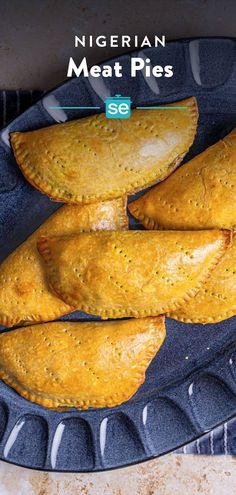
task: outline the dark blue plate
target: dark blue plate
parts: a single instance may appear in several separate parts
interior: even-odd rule
[[[33,468],[68,471],[94,471],[128,465],[160,455],[196,438],[236,413],[236,318],[214,325],[189,325],[167,320],[167,337],[165,343],[148,369],[145,383],[130,401],[116,408],[86,411],[54,412],[23,399],[11,388],[0,381],[0,458],[12,462]],[[88,115],[91,111],[66,110],[52,111],[48,106],[98,106],[104,110],[104,97],[118,93],[131,97],[134,106],[152,105],[174,101],[193,95],[197,97],[200,113],[197,136],[186,161],[228,133],[236,124],[236,42],[232,39],[212,39],[173,41],[164,49],[151,48],[142,52],[153,64],[174,65],[174,77],[167,79],[146,79],[141,72],[135,80],[129,76],[130,57],[135,54],[125,55],[108,62],[112,64],[118,60],[123,66],[124,75],[122,79],[89,80],[85,78],[73,79],[49,93],[14,121],[2,132],[0,142],[0,256],[2,260],[48,217],[60,205],[53,202],[36,190],[24,179],[15,162],[8,141],[9,131],[35,129],[55,123]],[[87,319],[86,315],[76,312],[64,319]],[[137,228],[135,221],[130,218],[130,228]]]

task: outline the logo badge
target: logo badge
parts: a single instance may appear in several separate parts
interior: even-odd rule
[[[105,103],[105,113],[107,118],[111,118],[114,119],[118,118],[120,119],[129,118],[131,114],[131,101],[130,97],[124,97],[118,94],[117,93],[114,97],[110,97],[106,98]]]

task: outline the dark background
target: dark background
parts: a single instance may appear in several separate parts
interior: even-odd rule
[[[236,36],[236,0],[99,0],[0,0],[0,89],[18,89],[23,88],[48,89],[65,80],[69,56],[73,56],[77,63],[86,55],[89,63],[93,64],[126,51],[121,48],[74,48],[74,35],[91,34],[95,35],[104,34],[137,34],[141,36],[156,34],[160,36],[164,34],[169,39],[199,36]]]

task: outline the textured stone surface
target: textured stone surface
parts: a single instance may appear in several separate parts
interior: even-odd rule
[[[0,495],[105,495],[207,495],[236,495],[236,458],[228,456],[210,457],[188,455],[184,456],[170,454],[165,457],[124,469],[92,474],[71,474],[39,472],[18,467],[0,462]]]

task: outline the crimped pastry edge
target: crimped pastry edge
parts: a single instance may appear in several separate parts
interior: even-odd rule
[[[94,314],[100,316],[102,319],[130,317],[139,318],[149,316],[157,316],[155,315],[170,313],[179,308],[186,302],[196,295],[218,263],[224,254],[227,248],[230,247],[232,240],[232,230],[219,229],[222,234],[223,245],[209,265],[207,270],[204,271],[204,275],[198,285],[193,289],[188,290],[185,296],[171,305],[171,307],[159,307],[158,309],[150,308],[149,310],[141,311],[131,310],[127,314],[127,310],[121,311],[108,309],[104,311],[99,312],[88,305],[82,304],[78,307],[74,302],[72,297],[61,292],[60,288],[57,283],[57,279],[55,279],[53,270],[51,270],[53,265],[53,260],[51,251],[48,245],[48,237],[42,236],[38,239],[37,247],[41,255],[44,259],[48,267],[49,279],[49,283],[52,290],[56,293],[58,297],[71,306],[73,306],[75,310],[78,309],[87,313]]]
[[[145,380],[145,374],[148,367],[155,355],[159,350],[163,343],[166,335],[165,320],[165,315],[159,315],[149,319],[160,319],[160,322],[154,330],[153,328],[153,333],[157,333],[159,329],[163,324],[163,338],[160,344],[153,342],[147,347],[147,351],[143,360],[139,365],[139,367],[136,371],[136,375],[133,383],[137,384],[136,391],[129,394],[123,394],[117,403],[117,395],[116,393],[109,397],[105,398],[90,400],[88,399],[83,401],[75,400],[72,398],[61,399],[63,398],[49,398],[44,394],[37,392],[25,387],[16,379],[5,371],[0,369],[0,379],[13,388],[24,398],[50,409],[59,409],[63,407],[67,408],[75,407],[82,410],[86,410],[91,407],[97,408],[108,407],[115,407],[129,400],[134,395]]]
[[[158,179],[156,174],[151,174],[144,180],[143,178],[133,184],[132,183],[128,186],[120,190],[114,190],[106,194],[96,195],[77,195],[68,199],[65,195],[65,191],[56,190],[52,193],[52,187],[43,181],[41,177],[38,179],[38,173],[34,171],[31,164],[28,171],[25,167],[25,155],[26,151],[23,153],[18,153],[18,144],[15,140],[21,132],[14,132],[10,133],[10,140],[14,153],[15,158],[19,167],[26,178],[34,187],[50,197],[51,200],[58,201],[65,201],[65,196],[67,204],[85,204],[112,199],[129,194],[133,194],[139,191],[145,187],[151,186],[163,180],[174,171],[181,162],[192,144],[196,132],[196,128],[199,114],[198,110],[196,97],[192,96],[186,99],[187,104],[192,116],[192,124],[189,130],[189,140],[186,151],[176,157],[170,158],[170,163],[166,174],[162,176]]]
[[[148,230],[183,230],[181,231],[190,230],[198,230],[200,226],[181,226],[181,227],[173,225],[167,225],[167,226],[160,224],[151,217],[145,214],[142,210],[138,205],[139,201],[142,197],[136,200],[132,201],[128,206],[128,210],[133,217],[137,220]],[[225,146],[225,143],[229,137],[232,139],[236,140],[236,126],[231,132],[214,144],[202,151],[199,156],[206,152],[210,148],[211,148],[220,143]],[[216,228],[223,229],[229,229],[234,230],[235,222],[232,226],[227,225],[201,226],[201,229],[207,230]],[[188,165],[189,161],[183,165]],[[165,206],[164,203],[159,206]],[[175,170],[172,171],[175,172]]]
[[[170,312],[166,313],[166,316],[177,321],[184,322],[182,323],[201,324],[205,325],[207,324],[211,324],[218,323],[232,317],[236,315],[236,306],[235,309],[230,311],[227,311],[219,315],[214,317],[202,318],[198,318],[178,317],[175,313]]]
[[[38,313],[28,315],[28,318],[23,320],[18,317],[13,317],[9,315],[1,313],[0,316],[0,324],[8,328],[18,325],[27,326],[33,323],[37,323],[39,324],[45,322],[45,318],[42,314]],[[129,225],[129,221],[127,213],[127,196],[124,195],[117,198],[113,198],[116,202],[119,198],[121,201],[122,209],[119,214],[119,217],[122,221],[123,225],[120,230],[128,230]],[[58,318],[69,314],[74,311],[74,307],[69,305],[71,308],[66,307],[66,302],[60,310],[49,313],[46,321],[51,321]],[[24,244],[37,230],[34,232],[27,238],[21,243]],[[45,221],[49,220],[50,216],[54,216],[52,213]],[[78,233],[84,231],[78,229]],[[60,299],[61,303],[65,302]],[[44,224],[42,224],[37,228],[39,228]],[[19,246],[15,249],[17,249],[21,246]],[[1,263],[0,265],[0,271],[1,269]],[[102,203],[101,201],[97,203]]]

